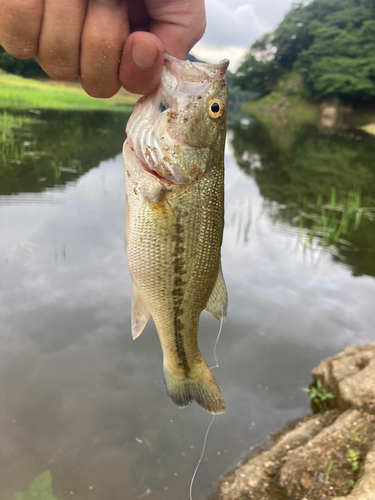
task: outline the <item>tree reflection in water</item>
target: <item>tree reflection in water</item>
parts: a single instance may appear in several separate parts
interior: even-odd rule
[[[375,208],[375,141],[373,137],[359,130],[348,130],[325,133],[312,126],[307,126],[296,129],[291,125],[277,126],[269,128],[254,119],[240,119],[231,123],[233,153],[238,165],[243,171],[254,178],[263,197],[270,202],[272,209],[272,217],[299,227],[301,210],[313,214],[321,211],[322,203],[329,204],[333,191],[335,193],[337,204],[345,205],[353,192],[361,193],[360,203],[362,207]],[[351,267],[355,276],[364,274],[375,276],[375,226],[370,216],[361,218],[359,228],[352,227],[344,237],[351,245],[338,243],[339,251],[333,258],[342,260]],[[311,229],[313,222],[304,226]]]

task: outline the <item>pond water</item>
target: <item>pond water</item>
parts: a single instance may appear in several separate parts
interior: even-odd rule
[[[181,411],[168,399],[163,382],[161,349],[152,321],[136,342],[131,339],[130,324],[131,283],[126,261],[124,180],[121,152],[127,115],[106,113],[47,113],[3,114],[0,159],[0,498],[9,500],[27,490],[32,480],[47,470],[51,471],[54,496],[58,499],[188,499],[190,481],[201,452],[204,436],[211,417],[195,404]],[[374,341],[375,307],[375,227],[370,212],[362,217],[359,227],[345,235],[347,241],[323,250],[318,238],[304,246],[296,219],[301,210],[315,203],[319,196],[328,201],[333,187],[343,200],[352,189],[361,189],[361,206],[375,207],[375,139],[359,131],[324,132],[311,128],[270,130],[252,119],[232,116],[230,122],[226,153],[226,223],[222,257],[229,296],[229,313],[216,349],[220,367],[214,372],[227,404],[227,412],[214,420],[193,489],[194,500],[207,499],[220,475],[229,470],[254,447],[289,420],[310,413],[309,400],[301,388],[311,384],[311,369],[326,357],[344,349],[348,345]],[[218,322],[204,312],[200,320],[199,342],[207,363],[214,364],[213,349],[219,327]]]

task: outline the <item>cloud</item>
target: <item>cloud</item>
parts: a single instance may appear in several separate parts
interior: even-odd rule
[[[242,60],[247,50],[242,46],[231,46],[219,47],[212,45],[205,44],[204,42],[200,42],[192,49],[191,53],[196,57],[201,60],[213,63],[217,63],[224,59],[230,59],[230,64],[229,69],[233,72],[236,70],[239,64]]]
[[[231,59],[230,69],[234,71],[252,43],[264,33],[273,30],[292,6],[294,0],[206,0],[207,26],[205,35],[192,51],[195,56],[209,62],[217,62],[225,58]]]
[[[218,47],[228,46],[247,46],[266,29],[259,21],[252,5],[248,3],[233,8],[233,4],[230,5],[222,0],[208,0],[206,4],[207,16],[207,29],[202,41],[207,44]]]

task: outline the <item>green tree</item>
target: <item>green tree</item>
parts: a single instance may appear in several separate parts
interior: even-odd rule
[[[263,39],[254,43],[238,71],[236,84],[244,88],[268,93],[276,83],[279,76],[288,71],[296,71],[301,75],[306,96],[315,99],[337,96],[346,101],[362,100],[375,98],[375,0],[314,0],[307,3],[296,4],[286,15],[284,19],[272,34],[268,35],[268,44],[272,43],[273,51],[266,47]],[[260,72],[265,85],[260,91],[259,85]],[[273,54],[266,60],[258,55]]]
[[[265,34],[263,37],[255,41],[247,55],[235,74],[232,76],[233,84],[241,89],[259,93],[263,95],[271,92],[283,72],[283,69],[274,55],[273,34]]]

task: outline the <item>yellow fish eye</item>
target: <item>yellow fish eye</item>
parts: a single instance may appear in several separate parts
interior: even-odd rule
[[[208,113],[210,117],[215,119],[219,118],[223,115],[224,111],[224,106],[222,102],[218,99],[213,99],[209,101],[208,106]]]

